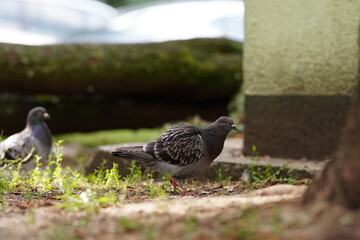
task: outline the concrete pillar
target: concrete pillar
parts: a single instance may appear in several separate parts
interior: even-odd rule
[[[330,155],[336,146],[354,83],[358,64],[358,40],[360,12],[360,0],[245,0],[245,34],[244,57],[245,121],[245,143],[244,150],[245,154],[251,154],[251,146],[256,144],[258,153],[275,157],[306,158],[324,159]]]

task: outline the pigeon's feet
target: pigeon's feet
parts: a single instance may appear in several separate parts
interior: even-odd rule
[[[176,180],[172,177],[170,179],[170,183],[172,184],[173,188],[173,192],[176,192],[177,187],[179,187],[179,185]]]
[[[195,192],[189,191],[191,192],[188,191],[184,188],[182,192],[179,194],[182,196],[194,196],[195,194]]]
[[[181,196],[186,196],[193,195],[196,193],[187,191],[185,187],[184,186],[184,181],[183,179],[177,180],[171,176],[170,181],[173,187],[173,192],[176,193],[176,191],[178,188],[182,190],[180,193]]]

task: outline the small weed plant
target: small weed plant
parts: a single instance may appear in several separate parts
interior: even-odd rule
[[[130,171],[129,175],[124,178],[124,180],[127,184],[128,186],[133,187],[134,187],[142,181],[142,172],[140,166],[137,166],[134,160],[133,162],[132,160],[131,165],[128,169]]]
[[[159,199],[167,199],[168,195],[167,193],[171,191],[172,189],[172,185],[171,187],[170,181],[167,181],[166,177],[162,177],[164,181],[156,183],[154,181],[153,175],[153,171],[146,175],[146,185],[145,185],[147,193],[146,193],[148,196],[153,197]]]
[[[297,182],[295,178],[293,173],[294,171],[293,169],[289,168],[285,165],[281,167],[277,168],[273,168],[269,163],[265,166],[260,166],[256,164],[251,164],[247,172],[249,176],[249,180],[250,186],[251,187],[256,189],[271,185],[282,183],[293,184],[297,184]]]
[[[233,176],[229,176],[225,177],[223,174],[223,172],[222,168],[220,168],[216,170],[217,176],[217,181],[221,183],[225,183],[225,185],[231,185],[232,177]]]
[[[245,183],[245,187],[249,190],[253,190],[272,185],[281,183],[292,184],[297,184],[297,181],[294,176],[294,169],[288,167],[286,164],[280,167],[273,167],[269,164],[264,166],[257,163],[253,163],[255,164],[250,164],[247,170],[248,179]],[[257,152],[257,148],[254,144],[252,147],[254,161],[258,161],[261,157],[261,154]]]
[[[144,192],[146,196],[157,198],[166,198],[170,189],[170,184],[166,183],[158,183],[153,181],[152,172],[144,177],[140,167],[133,162],[129,168],[130,172],[127,176],[122,177],[119,173],[118,166],[115,162],[110,170],[103,167],[86,176],[82,174],[78,171],[62,165],[63,156],[60,151],[61,149],[61,141],[56,143],[53,156],[50,157],[46,165],[42,161],[38,156],[34,158],[35,164],[34,169],[28,172],[22,171],[22,161],[12,164],[8,164],[0,169],[0,210],[7,206],[7,198],[13,194],[20,195],[24,201],[28,202],[32,200],[40,200],[44,197],[52,199],[59,202],[58,207],[68,210],[85,210],[91,212],[98,211],[99,208],[110,205],[118,205],[123,204],[132,188]]]

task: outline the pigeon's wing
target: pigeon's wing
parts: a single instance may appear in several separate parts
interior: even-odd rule
[[[31,136],[27,136],[22,132],[13,135],[8,138],[2,142],[0,144],[0,157],[4,159],[11,160],[21,159],[25,161],[27,160],[33,155],[37,154],[37,150],[36,143],[38,140]]]
[[[197,161],[201,158],[203,149],[203,143],[201,133],[199,128],[185,124],[181,124],[175,126],[164,133],[155,141],[151,142],[144,146],[145,151],[152,154],[157,160],[167,162],[171,164],[182,166],[187,165],[193,163]]]

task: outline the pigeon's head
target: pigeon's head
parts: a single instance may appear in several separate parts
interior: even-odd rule
[[[232,129],[233,130],[239,131],[238,130],[235,125],[233,120],[230,118],[226,116],[223,116],[219,118],[213,123],[219,126],[223,129],[227,130],[229,133]]]
[[[45,119],[50,119],[50,115],[47,112],[45,108],[41,107],[36,107],[32,109],[28,112],[27,122],[31,124],[35,124],[44,120]]]

